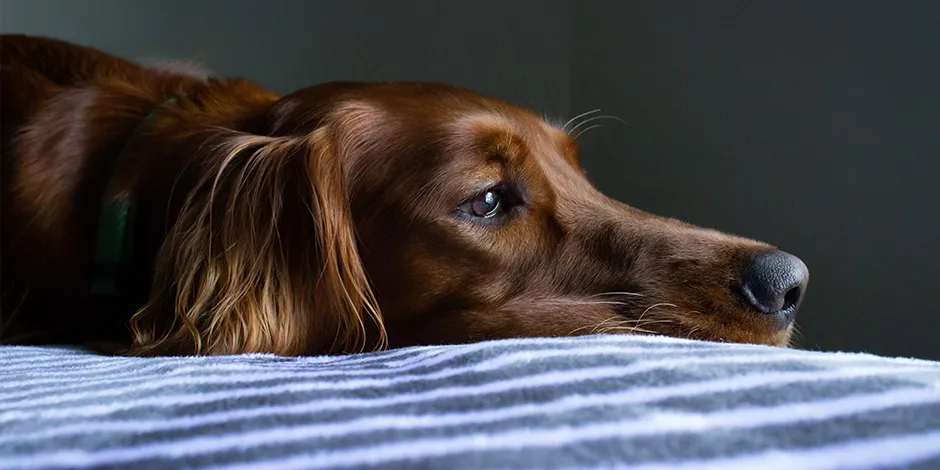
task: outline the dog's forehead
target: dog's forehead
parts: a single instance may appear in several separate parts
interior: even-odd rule
[[[564,131],[533,115],[523,111],[508,109],[509,110],[475,112],[459,115],[447,126],[449,134],[478,143],[481,141],[507,151],[503,158],[512,159],[525,159],[532,155],[537,155],[542,158],[549,158],[559,156],[574,163],[576,158],[569,137]]]
[[[482,112],[463,115],[453,121],[449,131],[460,139],[486,144],[504,152],[501,156],[512,165],[536,167],[550,179],[561,185],[579,187],[584,185],[583,174],[578,161],[575,143],[567,132],[532,114],[524,112]]]

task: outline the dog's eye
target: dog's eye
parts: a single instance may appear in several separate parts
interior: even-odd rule
[[[517,208],[523,205],[522,198],[513,186],[502,184],[491,187],[464,201],[458,208],[459,212],[478,220],[482,219],[491,222],[503,221],[509,214]]]
[[[499,214],[503,210],[502,195],[499,191],[491,189],[479,194],[470,201],[470,211],[473,216],[484,218],[490,218]]]

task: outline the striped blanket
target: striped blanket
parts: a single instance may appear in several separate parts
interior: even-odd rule
[[[576,338],[511,340],[456,346],[423,347],[349,356],[288,358],[260,354],[220,357],[154,358],[114,358],[68,348],[0,347],[0,469],[79,468],[238,468],[521,469],[627,468],[648,469],[817,469],[884,468],[940,469],[940,363],[860,354],[825,353],[636,336],[595,336]]]

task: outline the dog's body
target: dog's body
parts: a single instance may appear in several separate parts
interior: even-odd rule
[[[597,332],[652,333],[726,341],[785,345],[809,275],[800,260],[760,243],[650,215],[601,196],[586,180],[577,162],[576,145],[565,129],[554,128],[525,110],[456,87],[432,84],[331,83],[304,89],[283,97],[245,80],[202,78],[145,68],[95,50],[50,39],[4,35],[2,45],[2,310],[0,343],[117,342],[127,354],[216,354],[260,351],[287,354],[338,353],[372,348],[524,336],[554,336]],[[113,284],[106,296],[95,290],[99,277]]]

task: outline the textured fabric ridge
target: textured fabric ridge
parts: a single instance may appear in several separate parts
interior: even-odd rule
[[[81,349],[52,347],[0,347],[0,469],[103,468],[245,468],[524,469],[625,468],[650,469],[751,469],[940,468],[940,363],[922,360],[702,342],[661,337],[617,335],[570,338],[507,340],[455,346],[422,347],[338,357],[283,357],[261,354],[215,357],[138,358],[104,357]]]

